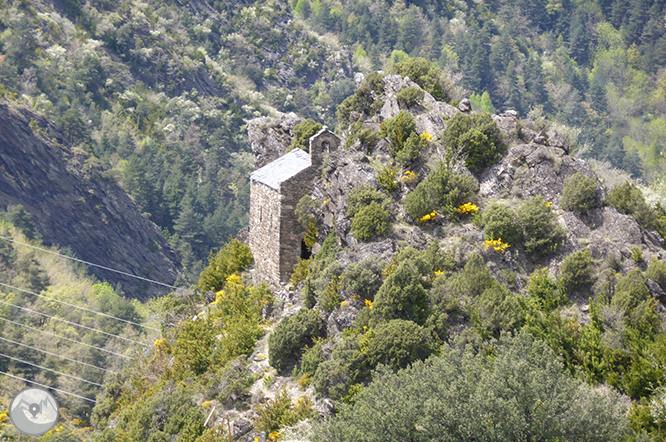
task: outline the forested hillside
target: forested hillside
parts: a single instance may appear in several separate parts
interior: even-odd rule
[[[666,2],[643,0],[565,0],[376,2],[359,0],[157,1],[0,0],[0,93],[7,109],[23,117],[26,135],[70,156],[69,168],[97,183],[117,182],[177,252],[187,271],[178,282],[194,286],[145,303],[129,299],[61,258],[4,240],[0,247],[0,371],[76,394],[58,393],[63,406],[62,424],[42,440],[186,442],[252,441],[264,430],[271,441],[378,441],[485,440],[658,441],[666,438],[666,263],[666,198],[662,156],[666,127]],[[296,211],[312,258],[300,260],[288,285],[272,291],[254,268],[250,248],[232,237],[248,223],[249,175],[257,162],[293,148],[308,149],[308,139],[325,123],[342,138],[340,151],[331,152]],[[30,217],[31,205],[20,206],[25,177],[6,174],[7,187],[17,190],[0,210],[0,236],[44,248],[35,229],[49,220]],[[13,429],[5,413],[0,413],[0,439],[27,440]],[[2,375],[3,407],[24,382]],[[98,229],[90,217],[79,234]],[[75,197],[96,206],[95,193]],[[38,151],[31,164],[50,166]],[[129,321],[119,324],[97,312]]]
[[[63,127],[71,143],[82,148],[131,194],[141,210],[160,227],[181,255],[193,281],[207,255],[247,223],[248,197],[247,173],[253,168],[243,121],[258,115],[298,110],[299,114],[335,126],[337,106],[354,90],[353,71],[387,70],[407,56],[421,56],[439,63],[450,86],[449,102],[469,95],[474,107],[489,111],[513,108],[522,116],[546,116],[569,126],[578,154],[603,160],[649,182],[661,176],[666,94],[661,67],[666,56],[663,2],[645,0],[572,2],[567,1],[391,2],[311,0],[232,3],[215,1],[165,2],[14,2],[3,0],[0,17],[0,90],[5,98],[32,107]]]

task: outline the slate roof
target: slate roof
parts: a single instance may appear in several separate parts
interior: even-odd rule
[[[283,182],[293,177],[311,165],[310,154],[297,147],[288,153],[270,163],[255,171],[251,174],[250,179],[266,185],[276,190],[279,190],[279,185]]]

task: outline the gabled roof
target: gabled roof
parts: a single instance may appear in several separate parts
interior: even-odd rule
[[[288,153],[257,170],[252,173],[250,177],[251,181],[256,181],[266,185],[276,190],[279,190],[279,185],[289,179],[293,177],[311,165],[310,155],[298,147]]]

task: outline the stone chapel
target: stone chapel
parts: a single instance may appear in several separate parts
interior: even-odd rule
[[[321,168],[325,158],[329,153],[338,149],[340,142],[338,137],[324,126],[320,131],[309,139],[309,153],[296,148],[268,164],[254,171],[250,176],[251,186],[249,232],[249,245],[255,261],[255,267],[273,287],[288,281],[299,258],[305,257],[307,251],[303,242],[304,236],[303,228],[299,225],[295,211],[298,202],[303,196],[311,193],[314,180],[321,172]]]

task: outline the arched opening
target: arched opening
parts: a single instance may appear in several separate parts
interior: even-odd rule
[[[310,250],[308,250],[308,248],[305,243],[304,240],[301,240],[301,249],[300,258],[303,259],[308,259],[310,258],[312,254]]]

